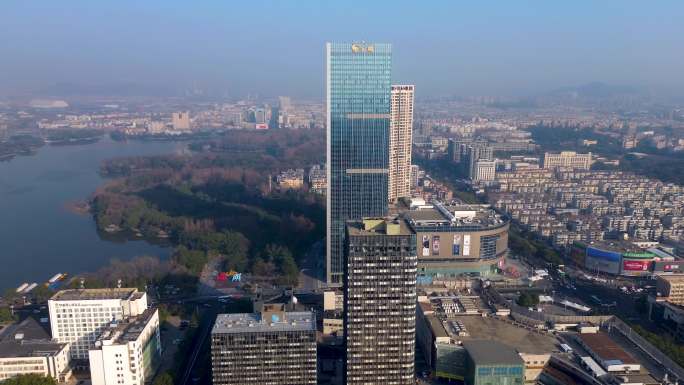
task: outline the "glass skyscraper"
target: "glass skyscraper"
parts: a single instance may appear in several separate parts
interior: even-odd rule
[[[386,215],[388,207],[388,181],[391,69],[391,45],[372,43],[326,43],[327,146],[328,185],[327,204],[327,282],[332,285],[341,285],[343,281],[345,224],[347,220]]]

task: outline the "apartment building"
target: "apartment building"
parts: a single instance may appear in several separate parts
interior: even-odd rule
[[[412,141],[413,115],[414,101],[414,85],[393,85],[391,88],[391,105],[389,139],[389,177],[388,181],[389,201],[393,202],[402,197],[406,197],[410,196]]]

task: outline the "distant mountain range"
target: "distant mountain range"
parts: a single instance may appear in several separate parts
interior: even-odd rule
[[[592,82],[582,85],[565,87],[559,88],[548,93],[548,96],[561,96],[577,98],[588,98],[592,99],[601,98],[608,98],[626,96],[643,96],[649,94],[649,89],[645,87],[625,85],[612,85],[600,82]]]
[[[55,83],[55,84],[44,87],[36,91],[35,94],[65,97],[80,96],[115,96],[119,97],[132,96],[166,96],[178,94],[177,90],[165,86],[153,85],[143,85],[135,83],[90,84],[68,83]]]

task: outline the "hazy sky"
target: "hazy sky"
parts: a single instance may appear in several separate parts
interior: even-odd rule
[[[425,1],[235,1],[115,0],[54,1],[0,0],[0,90],[5,93],[38,88],[59,82],[90,84],[134,83],[182,88],[194,84],[224,89],[236,97],[250,93],[319,97],[323,94],[324,42],[364,40],[393,43],[393,76],[396,82],[415,83],[421,95],[515,95],[595,81],[619,84],[684,86],[684,1]]]

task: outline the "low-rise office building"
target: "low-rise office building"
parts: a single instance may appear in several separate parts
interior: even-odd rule
[[[31,318],[27,318],[18,324],[7,326],[3,331],[0,338],[0,382],[19,375],[35,374],[54,378],[57,382],[66,382],[71,376],[69,349],[69,344],[52,341],[49,335],[38,322]]]
[[[657,300],[666,301],[675,305],[684,306],[684,274],[678,274],[674,275],[659,275],[656,282]]]
[[[114,321],[122,320],[128,317],[142,314],[147,308],[147,296],[145,292],[140,292],[135,288],[113,288],[109,289],[80,289],[62,290],[53,295],[48,302],[52,338],[58,342],[70,343],[70,353],[72,358],[87,364],[89,349],[93,347],[103,331]]]
[[[589,170],[592,163],[592,153],[590,152],[585,154],[577,153],[573,151],[563,151],[559,153],[554,153],[546,152],[544,155],[543,168],[547,169],[554,168],[563,168],[574,169]]]
[[[522,385],[524,382],[524,362],[514,349],[493,340],[475,340],[471,341],[466,341],[463,345],[467,353],[466,376],[466,384],[472,385],[507,384],[514,385]]]
[[[604,333],[597,333],[593,334],[577,334],[577,340],[582,346],[591,356],[597,362],[609,373],[635,372],[639,372],[641,368],[640,363],[633,357],[613,341]]]

